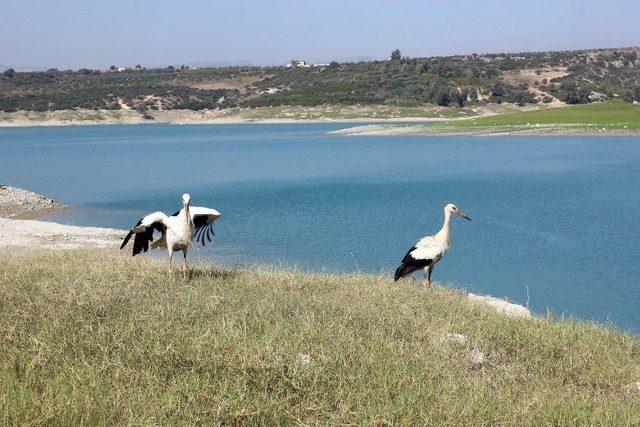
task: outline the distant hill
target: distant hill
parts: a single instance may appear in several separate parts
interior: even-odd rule
[[[239,60],[237,61],[206,61],[189,63],[185,64],[192,68],[214,68],[237,67],[252,67],[255,65],[249,61],[243,60]]]
[[[522,105],[536,103],[557,103],[578,104],[613,98],[629,102],[640,101],[640,47],[550,52],[479,54],[377,61],[333,63],[318,66],[280,67],[235,66],[208,68],[129,69],[118,71],[79,70],[71,71],[19,72],[12,76],[0,76],[0,110],[8,111],[23,110],[43,111],[79,108],[96,109],[137,109],[143,112],[149,109],[207,109],[287,105],[312,106],[326,104],[377,104],[407,106],[430,104],[454,107],[492,103],[512,103]]]

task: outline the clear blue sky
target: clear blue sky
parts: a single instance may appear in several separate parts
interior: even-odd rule
[[[141,64],[147,66],[205,62],[246,61],[257,64],[283,63],[294,57],[315,61],[343,60],[356,57],[385,58],[396,47],[406,56],[425,56],[480,52],[508,52],[640,45],[640,1],[584,1],[542,0],[497,1],[325,0],[292,1],[244,0],[225,1],[112,0],[106,1],[80,0],[0,0],[0,64],[22,68],[47,67],[70,68]]]

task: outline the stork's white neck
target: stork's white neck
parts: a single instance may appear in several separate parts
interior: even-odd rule
[[[188,239],[186,239],[190,242],[193,237],[194,229],[192,221],[190,215],[190,211],[189,204],[184,204],[183,208],[184,220],[184,225],[186,231],[187,229]]]
[[[189,206],[188,204],[184,204],[183,206],[183,210],[184,216],[185,221],[189,222],[190,220],[190,215]]]
[[[441,229],[434,237],[436,239],[446,246],[449,246],[450,240],[450,230],[451,212],[445,210],[444,215],[444,221],[443,225]]]

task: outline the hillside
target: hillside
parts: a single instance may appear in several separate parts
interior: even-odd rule
[[[567,320],[510,318],[469,302],[462,293],[440,286],[424,289],[410,281],[394,284],[388,275],[319,275],[265,268],[231,270],[197,265],[187,281],[167,276],[165,262],[100,253],[74,252],[43,252],[31,258],[0,256],[0,292],[3,296],[0,314],[0,415],[3,424],[247,424],[562,425],[635,425],[640,423],[640,342],[634,337],[611,328]]]
[[[509,103],[521,105],[534,104],[576,104],[612,98],[628,101],[640,101],[640,48],[632,48],[505,54],[480,54],[349,63],[304,67],[238,67],[191,69],[187,67],[156,69],[138,68],[102,71],[85,69],[76,71],[16,72],[7,69],[0,78],[0,110],[7,112],[18,111],[48,111],[78,109],[117,110],[133,110],[151,120],[158,110],[180,110],[227,109],[233,107],[352,105],[378,105],[413,108],[427,104],[454,107]]]

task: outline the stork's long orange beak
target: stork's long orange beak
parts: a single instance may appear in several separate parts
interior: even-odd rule
[[[470,219],[464,212],[459,209],[455,212],[455,213],[461,217],[467,220],[471,221],[471,217]]]

